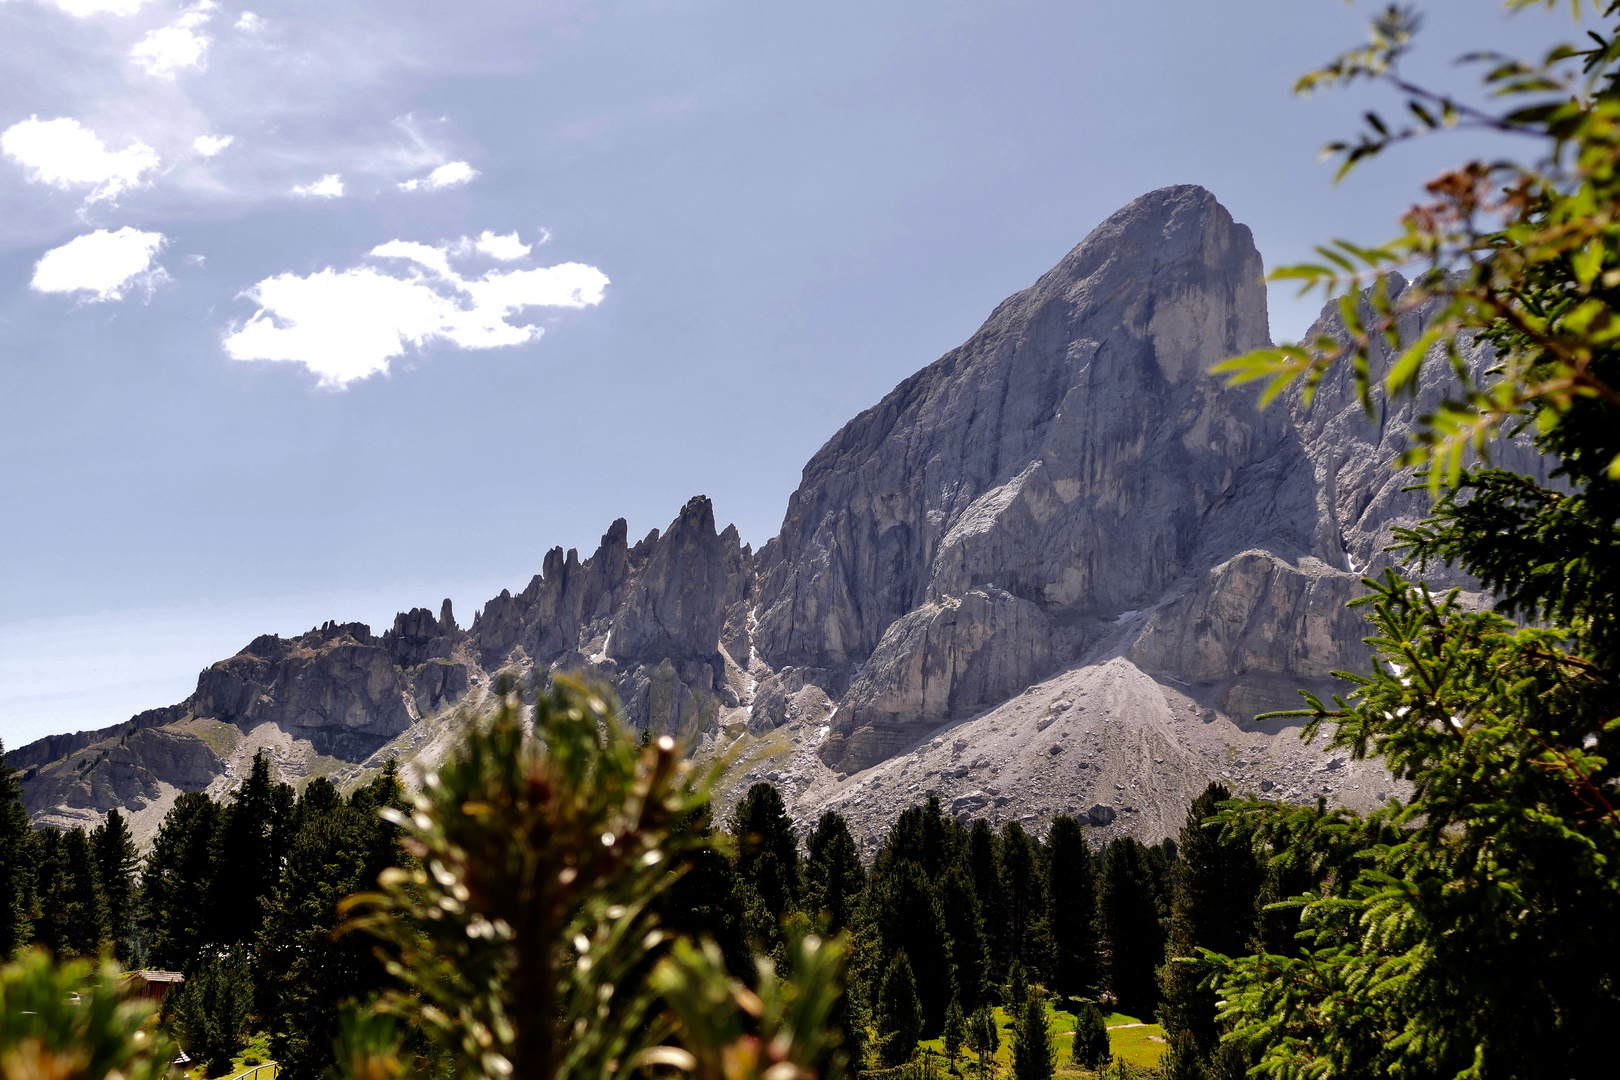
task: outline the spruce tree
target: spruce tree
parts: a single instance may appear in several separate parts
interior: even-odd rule
[[[875,1019],[880,1043],[880,1055],[884,1067],[892,1068],[905,1064],[914,1054],[923,1029],[922,1004],[918,996],[917,983],[906,953],[900,950],[889,962],[880,985]]]
[[[59,958],[96,957],[109,938],[107,905],[97,880],[95,864],[88,837],[82,827],[63,832],[47,828],[36,833],[39,875],[40,912],[36,923],[39,940]]]
[[[273,890],[280,870],[271,835],[275,813],[275,788],[267,758],[261,748],[254,756],[249,776],[232,795],[231,804],[223,809],[215,840],[215,872],[211,884],[217,942],[224,944],[253,941],[263,917],[263,907]]]
[[[839,932],[849,924],[865,884],[865,871],[844,816],[828,810],[822,815],[808,840],[804,869],[806,910],[817,913],[826,920],[825,929],[830,934]]]
[[[376,885],[377,874],[390,863],[389,853],[394,853],[393,827],[377,818],[376,807],[397,802],[396,782],[384,781],[356,792],[351,805],[324,776],[308,783],[292,815],[297,824],[280,884],[268,904],[257,941],[260,1011],[270,1035],[272,1055],[282,1064],[287,1080],[317,1080],[331,1065],[340,1003],[359,999],[387,985],[387,976],[365,940],[355,934],[332,938],[339,922],[337,903],[350,893]]]
[[[16,771],[5,762],[3,741],[0,741],[0,962],[33,938],[32,902],[36,869],[29,817],[21,802],[21,785]]]
[[[990,958],[987,983],[992,986],[1001,984],[1007,978],[1012,952],[1012,943],[1008,930],[1006,895],[1001,882],[999,842],[989,823],[980,817],[972,823],[967,840],[966,866],[972,878],[985,929]]]
[[[1050,1032],[1046,1005],[1041,994],[1032,991],[1022,1004],[1014,1006],[1013,1080],[1051,1080],[1055,1070],[1056,1051]]]
[[[1099,1071],[1107,1064],[1112,1055],[1111,1046],[1104,1015],[1094,1002],[1082,1003],[1076,1014],[1076,1022],[1071,1050],[1071,1057],[1074,1064],[1088,1070]]]
[[[976,1055],[979,1073],[982,1080],[994,1074],[994,1059],[1000,1048],[1000,1035],[992,1008],[987,1005],[982,1007],[971,1016],[968,1022],[968,1043]]]
[[[891,957],[903,951],[908,957],[907,970],[914,973],[922,1010],[923,1038],[935,1038],[943,1027],[945,1011],[955,991],[950,959],[950,944],[937,890],[917,863],[906,859],[872,881],[867,890],[870,923],[876,935],[878,956]]]
[[[999,874],[1006,902],[1007,931],[1009,938],[1009,961],[1016,956],[1027,967],[1039,967],[1042,958],[1036,948],[1032,930],[1042,914],[1043,901],[1041,875],[1039,869],[1035,844],[1018,822],[1010,821],[1003,826],[999,845],[1000,857]]]
[[[1046,923],[1053,950],[1051,961],[1051,990],[1062,997],[1083,997],[1095,995],[1102,981],[1097,925],[1097,883],[1093,857],[1077,820],[1065,814],[1054,819],[1046,842]]]
[[[683,933],[695,939],[706,937],[716,942],[732,975],[745,983],[758,976],[745,938],[744,919],[736,868],[731,860],[706,842],[713,832],[711,807],[706,805],[671,827],[672,834],[682,841],[681,846],[691,848],[685,857],[683,874],[654,904],[659,923],[673,932]]]
[[[958,1000],[953,998],[947,1010],[942,1036],[944,1052],[950,1064],[950,1070],[955,1073],[957,1060],[960,1055],[966,1036],[966,1021]]]
[[[141,878],[140,924],[149,949],[148,963],[159,969],[188,971],[205,945],[217,942],[213,893],[215,838],[220,819],[220,808],[204,792],[181,793],[163,820],[148,856]]]
[[[252,986],[246,962],[239,953],[225,958],[210,955],[199,962],[179,990],[172,1006],[187,1054],[206,1068],[206,1075],[225,1075],[231,1070],[233,1057],[246,1046],[252,997]]]
[[[799,886],[799,861],[796,836],[779,792],[772,784],[760,782],[753,785],[731,815],[729,827],[736,844],[738,877],[741,888],[746,927],[752,949],[764,954],[779,953],[784,944],[781,922],[794,908]]]
[[[1214,781],[1190,805],[1180,836],[1180,861],[1166,950],[1168,959],[1161,978],[1163,1000],[1158,1017],[1169,1035],[1188,1034],[1196,1054],[1207,1058],[1218,1038],[1214,989],[1199,989],[1208,971],[1198,960],[1200,947],[1231,957],[1245,952],[1256,928],[1256,903],[1263,879],[1247,830],[1222,831],[1222,822],[1216,817],[1220,804],[1231,798],[1230,790]]]
[[[1163,936],[1145,847],[1129,835],[1112,841],[1105,851],[1099,902],[1103,939],[1108,952],[1107,977],[1120,1011],[1147,1021],[1151,1017],[1158,998],[1157,970],[1163,961]]]
[[[949,944],[957,994],[965,1011],[970,1014],[986,1003],[989,956],[988,944],[980,908],[970,874],[961,865],[954,865],[946,872],[941,888],[941,911]]]
[[[139,863],[137,852],[124,817],[116,806],[108,811],[105,821],[94,830],[90,839],[98,878],[108,911],[108,927],[118,961],[127,967],[135,962],[136,875]]]

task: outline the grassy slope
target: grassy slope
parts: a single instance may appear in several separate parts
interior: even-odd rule
[[[1155,1024],[1142,1024],[1134,1017],[1114,1013],[1106,1017],[1112,1052],[1121,1056],[1132,1066],[1151,1068],[1157,1066],[1166,1048],[1162,1027]],[[1056,1009],[1049,1003],[1047,1007],[1059,1074],[1076,1076],[1089,1075],[1071,1064],[1070,1058],[1075,1018],[1073,1013]],[[1001,1045],[996,1057],[997,1066],[1011,1069],[1012,1045],[1011,1019],[1003,1008],[996,1007],[994,1013],[1001,1035]],[[921,1041],[920,1049],[927,1048],[942,1056],[944,1052],[942,1039]],[[970,1050],[964,1050],[959,1068],[968,1073],[967,1063],[976,1060]]]

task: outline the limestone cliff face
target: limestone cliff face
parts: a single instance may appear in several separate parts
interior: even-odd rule
[[[1352,767],[1300,742],[1285,722],[1253,723],[1254,714],[1296,704],[1295,686],[1324,690],[1329,673],[1365,663],[1362,620],[1344,606],[1387,561],[1391,528],[1421,518],[1427,502],[1391,464],[1418,418],[1444,394],[1447,374],[1436,366],[1416,397],[1365,419],[1345,371],[1328,377],[1308,410],[1295,400],[1261,411],[1251,388],[1228,389],[1208,368],[1269,340],[1261,262],[1249,232],[1200,187],[1155,190],[1114,214],[1029,288],[1002,302],[970,340],[911,377],[833,436],[806,466],[777,535],[756,554],[701,495],[634,545],[623,518],[611,524],[590,556],[553,547],[526,588],[490,599],[463,630],[448,606],[403,612],[380,637],[361,624],[329,623],[293,638],[266,636],[203,672],[190,699],[100,731],[51,738],[13,752],[36,821],[83,823],[120,804],[149,832],[179,790],[228,791],[261,748],[288,777],[322,770],[344,779],[395,755],[431,764],[447,743],[456,707],[479,704],[499,672],[537,679],[580,670],[615,688],[633,725],[684,734],[701,754],[743,754],[737,780],[773,779],[804,820],[829,807],[878,825],[929,789],[957,811],[1036,822],[1060,810],[1083,815],[1095,829],[1157,838],[1178,828],[1187,800],[1212,777],[1282,797],[1369,805],[1396,788],[1376,764]],[[1521,447],[1503,446],[1500,458],[1518,469],[1536,465]],[[1342,333],[1331,312],[1310,333]]]
[[[1113,614],[1157,594],[1197,556],[1210,520],[1243,511],[1233,494],[1243,470],[1262,460],[1287,426],[1284,417],[1257,413],[1251,395],[1228,395],[1205,372],[1210,363],[1268,341],[1261,263],[1250,236],[1203,188],[1176,186],[1146,195],[1108,219],[1035,285],[1002,303],[970,341],[914,376],[839,432],[807,465],[777,538],[761,552],[757,648],[770,665],[832,666],[866,661],[895,622],[930,599],[990,584],[1039,606],[1083,617]]]

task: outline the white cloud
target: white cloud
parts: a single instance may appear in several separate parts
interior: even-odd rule
[[[211,39],[197,31],[211,18],[207,12],[213,5],[209,4],[184,14],[171,25],[150,31],[131,49],[130,58],[150,75],[173,80],[181,69],[204,67]]]
[[[517,232],[504,235],[498,235],[486,229],[473,245],[479,252],[502,261],[512,261],[528,255],[532,250],[532,245],[527,245],[522,243]]]
[[[337,388],[388,369],[389,361],[409,348],[441,340],[465,349],[492,348],[537,340],[543,329],[510,321],[518,312],[531,307],[583,308],[601,303],[609,279],[597,269],[577,262],[526,270],[492,271],[478,278],[464,278],[450,266],[451,247],[396,240],[375,247],[369,255],[379,259],[401,259],[411,264],[402,272],[365,265],[340,271],[329,268],[304,277],[289,272],[261,281],[243,294],[261,306],[253,317],[225,337],[226,353],[238,360],[274,360],[301,363],[318,375],[321,385]]]
[[[80,18],[103,13],[124,16],[135,14],[145,4],[146,0],[51,0],[54,6],[68,14]]]
[[[295,186],[292,190],[294,194],[309,197],[331,198],[340,197],[346,192],[340,174],[326,174],[312,184]]]
[[[217,155],[234,143],[234,136],[218,136],[204,135],[196,138],[193,142],[193,146],[197,153],[204,157],[212,157]]]
[[[244,11],[234,25],[237,30],[248,32],[258,32],[266,27],[266,20],[251,11]]]
[[[115,232],[99,230],[78,237],[61,246],[46,252],[36,265],[30,287],[48,293],[89,293],[89,301],[120,300],[131,286],[142,288],[149,293],[167,276],[154,262],[166,239],[160,233],[139,231],[127,226]]]
[[[0,151],[28,169],[28,180],[66,189],[78,186],[93,186],[88,202],[114,198],[126,188],[139,186],[141,175],[159,165],[159,158],[152,148],[137,139],[121,152],[110,152],[96,134],[69,117],[42,121],[35,116],[14,125],[0,135]]]
[[[398,185],[400,189],[405,191],[426,190],[437,190],[470,182],[480,174],[465,161],[457,161],[442,165],[434,169],[427,177],[409,180]]]

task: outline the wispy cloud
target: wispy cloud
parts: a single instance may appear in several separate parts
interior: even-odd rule
[[[341,176],[337,174],[326,174],[313,183],[305,185],[296,185],[292,190],[294,194],[307,197],[328,198],[341,197],[346,192]]]
[[[427,190],[431,191],[468,183],[480,174],[465,161],[455,161],[436,167],[427,177],[414,179],[400,183],[398,187],[405,191]]]
[[[600,304],[610,280],[597,268],[576,262],[548,267],[489,272],[473,279],[462,276],[450,264],[457,247],[397,240],[374,247],[369,257],[390,262],[338,270],[329,268],[306,276],[286,273],[259,282],[244,294],[259,305],[260,311],[225,337],[226,352],[237,360],[270,360],[302,363],[318,376],[321,385],[336,388],[387,370],[391,359],[437,340],[465,349],[485,349],[534,341],[544,333],[541,327],[513,322],[514,315],[530,307],[583,308]]]
[[[155,150],[136,139],[123,150],[112,153],[95,133],[70,117],[41,121],[36,116],[13,125],[0,135],[0,151],[26,168],[28,180],[66,190],[78,187],[93,187],[87,201],[92,202],[114,198],[125,189],[141,185],[141,175],[157,168],[160,162]]]
[[[174,79],[182,69],[203,69],[211,39],[198,31],[210,20],[209,10],[216,5],[209,3],[185,13],[172,24],[150,31],[131,49],[129,58],[149,74],[159,78]]]
[[[246,32],[255,32],[263,30],[266,25],[266,20],[252,11],[243,11],[233,26],[238,30]]]
[[[45,253],[36,265],[30,285],[35,290],[47,293],[80,293],[91,302],[120,300],[132,287],[150,292],[167,277],[164,271],[154,260],[166,241],[161,233],[139,231],[127,226],[113,232],[102,229],[78,237]]]

